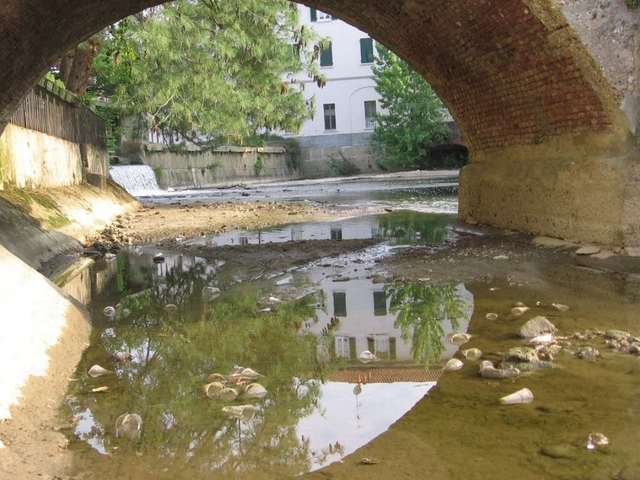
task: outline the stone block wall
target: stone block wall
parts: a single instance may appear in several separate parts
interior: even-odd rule
[[[221,147],[213,150],[173,151],[159,145],[148,145],[144,161],[155,170],[159,185],[163,188],[205,188],[270,181],[296,179],[299,175],[293,155],[285,147]],[[256,167],[260,160],[263,167],[259,172]]]

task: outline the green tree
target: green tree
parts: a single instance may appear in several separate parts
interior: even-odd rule
[[[376,89],[381,96],[380,105],[389,112],[377,115],[377,121],[373,136],[373,150],[382,166],[414,167],[429,165],[428,147],[448,138],[450,131],[445,122],[446,109],[429,84],[405,62],[385,47],[377,43],[377,57],[372,68],[376,84]]]
[[[320,84],[324,82],[317,69],[316,61],[323,44],[312,30],[299,26],[297,7],[286,0],[182,0],[144,11],[112,26],[102,36],[100,51],[93,63],[93,74],[87,90],[93,95],[107,100],[124,114],[141,115],[150,129],[167,134],[176,134],[194,141],[205,136],[218,142],[234,141],[238,143],[262,129],[278,129],[297,131],[313,112],[313,100],[307,102],[300,88],[289,88],[295,80],[283,81],[303,71]]]

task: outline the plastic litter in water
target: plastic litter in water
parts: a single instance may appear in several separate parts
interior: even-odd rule
[[[497,319],[498,317],[499,316],[495,313],[488,313],[485,315],[485,319],[488,320],[492,320],[492,321]]]
[[[534,397],[533,393],[527,388],[522,389],[517,391],[500,399],[500,402],[505,405],[530,403],[533,401]]]
[[[444,369],[446,371],[454,371],[459,370],[464,366],[463,362],[458,359],[451,359],[445,364]]]
[[[131,439],[139,439],[141,434],[142,420],[141,416],[137,414],[122,414],[116,421],[115,427],[116,431],[116,436]]]
[[[481,358],[482,354],[482,353],[479,349],[475,348],[471,348],[471,349],[464,350],[461,352],[465,357],[467,359],[471,361],[475,361]]]
[[[228,415],[234,418],[242,420],[247,421],[251,420],[255,415],[255,408],[251,405],[242,405],[238,406],[231,406],[223,407],[222,411]]]
[[[103,309],[103,312],[105,316],[110,318],[115,316],[116,312],[115,308],[111,306],[108,306]]]
[[[587,441],[587,450],[594,450],[605,447],[609,446],[609,440],[604,434],[597,432],[593,432],[588,436]]]
[[[366,364],[373,361],[377,361],[381,360],[374,354],[367,350],[364,350],[358,357],[359,361]]]
[[[98,365],[93,365],[88,372],[88,375],[95,378],[95,377],[99,377],[105,375],[113,374],[115,372],[113,372],[102,367]]]

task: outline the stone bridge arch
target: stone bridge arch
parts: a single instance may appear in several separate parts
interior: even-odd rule
[[[432,84],[453,115],[469,148],[471,162],[462,172],[460,194],[460,217],[464,220],[554,236],[619,245],[639,243],[640,233],[635,206],[640,206],[640,194],[636,185],[637,144],[634,135],[638,114],[638,93],[627,85],[638,72],[637,47],[633,37],[638,25],[638,11],[627,10],[623,0],[613,0],[592,11],[575,0],[370,0],[311,0],[304,2],[357,26],[404,58]],[[59,55],[109,24],[145,8],[164,2],[155,0],[0,0],[0,126],[20,99]],[[623,23],[616,48],[623,59],[606,59],[615,22]]]

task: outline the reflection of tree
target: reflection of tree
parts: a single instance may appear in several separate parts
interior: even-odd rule
[[[299,419],[312,413],[320,393],[320,386],[314,379],[324,376],[315,362],[315,337],[297,334],[297,327],[313,316],[315,299],[305,298],[289,303],[279,304],[277,310],[267,315],[258,310],[259,292],[245,291],[227,292],[207,306],[202,300],[202,288],[209,280],[200,264],[186,269],[179,265],[160,280],[149,275],[150,287],[146,294],[124,299],[122,308],[131,310],[128,317],[94,334],[94,340],[78,368],[82,376],[94,362],[117,371],[117,379],[85,379],[74,388],[69,404],[73,413],[91,410],[98,426],[91,434],[103,441],[107,450],[127,457],[127,462],[138,462],[151,472],[180,471],[202,472],[215,469],[223,475],[255,469],[277,472],[278,476],[293,476],[307,471],[314,453],[310,452],[309,441],[298,438],[295,428]],[[201,389],[212,372],[228,373],[235,364],[248,366],[266,375],[260,382],[270,392],[265,399],[254,403],[259,411],[251,422],[241,422],[229,418],[221,412],[224,402],[207,398]],[[124,444],[115,452],[112,448],[120,442],[114,436],[113,426],[117,417],[124,413],[139,413],[144,420],[143,435],[136,448],[147,453],[139,459]],[[107,356],[116,352],[133,353],[134,361],[127,364],[105,364]],[[98,384],[110,386],[110,391],[99,397],[81,394]],[[163,309],[167,302],[180,307],[175,315],[170,315]],[[149,465],[148,454],[153,456],[153,464]],[[246,403],[240,399],[232,404]],[[329,450],[319,455],[329,455]]]
[[[450,321],[454,330],[459,329],[459,320],[463,315],[461,307],[463,300],[459,295],[455,287],[449,285],[435,286],[416,284],[405,284],[397,283],[386,287],[385,291],[390,299],[390,312],[397,315],[394,327],[400,329],[403,340],[412,340],[411,353],[418,364],[422,362],[427,366],[432,362],[438,361],[444,348],[443,341],[444,331],[441,324],[445,319]]]
[[[447,236],[446,226],[450,223],[450,219],[441,215],[434,215],[411,211],[401,211],[380,217],[380,231],[379,235],[384,238],[394,238],[404,242],[408,242],[412,240],[416,232],[420,232],[420,240],[426,243],[441,243]]]

